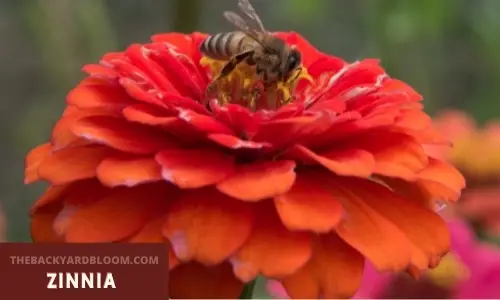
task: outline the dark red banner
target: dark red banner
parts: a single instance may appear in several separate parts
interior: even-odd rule
[[[0,298],[16,300],[48,299],[55,300],[88,300],[133,299],[162,300],[168,299],[168,247],[163,244],[127,244],[123,243],[101,244],[40,244],[18,243],[0,243]]]

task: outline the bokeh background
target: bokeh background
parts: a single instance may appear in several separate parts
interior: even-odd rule
[[[1,101],[0,120],[1,132],[0,163],[0,200],[7,219],[7,240],[12,241],[29,241],[28,207],[45,187],[43,183],[27,186],[23,184],[23,158],[30,149],[48,139],[51,128],[62,112],[66,93],[84,76],[80,70],[83,64],[97,61],[104,52],[121,50],[129,44],[147,42],[152,34],[170,31],[201,31],[211,33],[232,29],[222,16],[222,10],[236,9],[236,0],[0,0],[0,79]],[[320,49],[350,61],[370,57],[378,57],[390,75],[406,81],[424,95],[426,110],[432,115],[449,108],[461,109],[469,114],[480,124],[500,116],[500,0],[253,0],[253,4],[270,30],[283,31],[293,30],[302,34]]]

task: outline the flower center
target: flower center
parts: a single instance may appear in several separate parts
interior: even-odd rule
[[[303,79],[312,82],[312,78],[308,73],[306,68],[302,66],[298,67],[285,83],[281,81],[269,86],[265,86],[262,78],[256,75],[255,66],[250,66],[245,63],[240,63],[230,74],[217,80],[212,91],[209,92],[209,98],[215,97],[220,105],[226,105],[230,103],[242,105],[253,111],[264,109],[274,109],[287,104],[293,102],[293,95],[299,81]],[[215,78],[221,71],[225,64],[225,61],[214,60],[205,56],[200,61],[200,65],[209,67],[211,74],[211,78]]]
[[[436,285],[444,287],[450,287],[460,281],[464,280],[469,276],[469,272],[467,267],[462,263],[460,259],[451,253],[449,253],[440,262],[439,266],[434,269],[427,272],[427,277],[433,281]]]

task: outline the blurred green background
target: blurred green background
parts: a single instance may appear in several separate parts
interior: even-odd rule
[[[147,42],[152,34],[170,31],[201,31],[212,33],[233,29],[222,17],[222,10],[237,8],[235,0],[0,0],[0,32],[1,36],[0,59],[0,86],[2,93],[2,106],[0,120],[2,134],[0,188],[0,197],[8,217],[8,240],[13,241],[29,241],[27,209],[42,191],[44,184],[23,185],[23,160],[28,150],[48,139],[51,128],[63,110],[65,95],[84,75],[80,70],[83,64],[97,61],[104,52],[121,50],[129,44]],[[293,30],[302,34],[323,51],[351,60],[372,57],[381,58],[383,65],[392,76],[408,82],[425,96],[426,109],[432,114],[444,108],[455,107],[465,110],[481,121],[500,116],[500,83],[500,0],[253,0],[253,4],[270,30],[285,31]]]

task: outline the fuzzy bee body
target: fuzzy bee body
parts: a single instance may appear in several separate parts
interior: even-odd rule
[[[294,46],[290,47],[283,41],[266,31],[262,22],[251,5],[248,0],[239,0],[238,5],[247,18],[246,20],[236,13],[229,11],[224,12],[224,17],[240,30],[236,31],[219,33],[208,37],[200,44],[200,51],[206,56],[218,60],[227,61],[220,72],[213,80],[207,89],[207,94],[215,86],[218,80],[228,75],[241,63],[245,63],[251,66],[255,66],[256,75],[262,78],[265,86],[270,86],[280,81],[286,82],[301,64],[301,54]]]
[[[214,35],[207,37],[204,41],[200,46],[200,51],[205,55],[213,59],[220,60],[229,60],[235,55],[249,49],[256,48],[260,45],[258,43],[243,32],[239,31],[233,31],[231,32],[226,32],[218,33]]]

